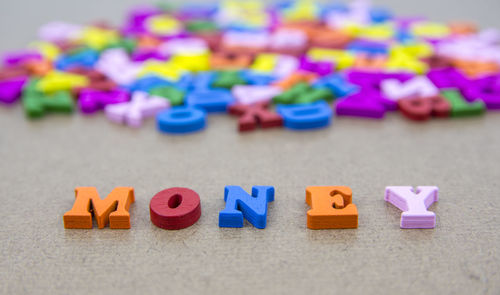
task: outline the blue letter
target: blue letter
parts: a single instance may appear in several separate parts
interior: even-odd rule
[[[295,129],[299,130],[304,129],[310,129],[324,127],[330,124],[331,119],[332,115],[332,111],[330,107],[325,101],[320,101],[315,103],[309,104],[299,105],[279,106],[276,111],[283,117],[284,121],[284,126],[290,129]]]
[[[266,227],[267,211],[267,203],[274,201],[274,187],[270,186],[252,186],[252,195],[247,194],[240,186],[226,186],[224,198],[226,203],[225,209],[219,212],[219,227],[243,227],[243,218],[247,219],[252,224],[257,228],[262,229]]]
[[[216,90],[198,90],[194,91],[187,95],[186,100],[186,105],[202,109],[207,112],[225,112],[228,106],[234,102],[234,99],[230,91],[224,89]]]
[[[174,108],[168,109],[157,114],[156,118],[157,122],[157,127],[161,132],[170,133],[188,133],[197,131],[205,127],[205,119],[206,115],[204,111],[195,108],[189,107],[176,107]]]

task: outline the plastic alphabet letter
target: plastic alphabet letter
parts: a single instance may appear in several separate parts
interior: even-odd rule
[[[25,93],[23,93],[23,104],[25,111],[26,115],[31,118],[38,118],[44,116],[44,114],[48,112],[69,113],[73,112],[74,106],[74,101],[69,91],[58,91],[53,94],[47,95],[37,92],[30,90],[25,89]]]
[[[159,113],[156,118],[157,122],[157,127],[159,131],[166,133],[174,133],[181,134],[194,132],[200,130],[204,128],[206,123],[206,113],[202,110],[196,108],[190,107],[174,107],[176,108],[169,109]]]
[[[28,80],[28,78],[24,76],[18,77],[0,81],[0,102],[9,104],[14,102],[18,100],[21,95],[24,86]]]
[[[433,97],[419,98],[419,97],[407,99],[398,100],[398,106],[404,116],[408,117],[410,119],[419,121],[423,121],[428,119],[432,116],[441,117],[449,117],[451,109],[451,105],[447,100],[440,96],[435,96]]]
[[[225,208],[219,212],[219,227],[234,227],[236,228],[243,227],[243,219],[246,219],[257,228],[262,229],[266,228],[267,210],[267,203],[274,201],[274,187],[270,186],[252,186],[252,195],[250,195],[243,190],[240,186],[225,186],[224,199],[226,203]]]
[[[280,88],[271,86],[265,86],[243,85],[237,85],[232,88],[232,93],[238,103],[246,105],[262,102],[266,102],[270,101],[274,96],[278,95],[282,92]]]
[[[251,105],[247,105],[237,104],[229,106],[229,113],[236,115],[240,117],[238,123],[240,132],[246,131],[250,131],[256,129],[258,124],[263,128],[279,127],[283,125],[283,119],[281,116],[266,109],[270,103],[264,102],[262,103],[258,103]]]
[[[333,93],[337,98],[343,97],[359,92],[359,87],[349,82],[343,77],[337,74],[334,74],[327,76],[317,80],[314,84],[320,87],[328,87]]]
[[[94,216],[100,229],[104,228],[109,223],[109,228],[116,229],[130,229],[130,215],[128,211],[131,204],[135,201],[134,194],[134,189],[131,187],[117,187],[104,199],[100,199],[99,195],[95,187],[77,187],[75,190],[75,201],[72,209],[64,214],[63,219],[65,228],[72,229],[92,229],[92,220],[91,207]]]
[[[107,105],[127,102],[129,98],[128,92],[118,89],[110,91],[103,91],[92,89],[84,89],[80,91],[78,103],[80,109],[83,113],[90,114],[95,112],[103,108]]]
[[[328,126],[330,124],[332,116],[332,111],[329,105],[325,101],[320,101],[315,103],[302,105],[284,105],[278,106],[277,110],[284,120],[284,126],[290,129],[301,130],[319,128]]]
[[[198,90],[191,93],[186,97],[186,104],[189,106],[196,107],[202,109],[207,112],[225,112],[228,106],[235,101],[230,91],[221,89],[222,90]]]
[[[152,223],[159,227],[164,229],[175,230],[189,227],[190,226],[197,222],[201,215],[200,197],[196,192],[187,188],[175,187],[160,191],[150,200],[150,216]]]
[[[105,107],[105,112],[108,119],[118,123],[125,123],[131,127],[140,127],[144,118],[155,116],[158,112],[167,108],[170,106],[169,101],[163,98],[157,97],[148,97],[146,92],[133,92],[131,101],[117,104],[110,104]]]
[[[386,109],[384,105],[381,97],[379,93],[370,91],[366,92],[362,92],[351,95],[339,101],[336,105],[336,114],[339,116],[352,116],[359,117],[374,118],[379,119],[384,117]]]
[[[438,200],[438,187],[434,186],[418,186],[415,192],[411,186],[387,186],[385,193],[385,201],[389,202],[398,208],[402,211],[400,228],[434,228],[436,223],[436,218],[435,213],[427,210],[429,206]]]
[[[353,228],[358,228],[358,213],[356,205],[352,203],[352,192],[350,188],[346,186],[311,186],[306,188],[306,202],[311,208],[307,213],[307,227],[311,229],[330,229]]]
[[[396,100],[405,98],[420,97],[428,97],[437,95],[439,92],[435,85],[426,77],[422,76],[417,76],[410,80],[403,83],[395,79],[387,79],[381,82],[380,86],[386,96],[391,99]]]
[[[479,100],[470,103],[466,101],[460,92],[456,90],[442,90],[442,95],[451,105],[451,117],[456,117],[475,116],[482,115],[485,111],[485,105],[483,101]]]

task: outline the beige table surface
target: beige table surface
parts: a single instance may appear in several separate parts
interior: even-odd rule
[[[163,135],[156,131],[153,121],[148,121],[142,129],[135,130],[108,122],[102,114],[91,116],[50,116],[38,121],[27,121],[19,105],[0,109],[0,217],[0,294],[367,294],[500,294],[500,113],[491,112],[480,118],[440,120],[419,124],[406,120],[399,114],[390,114],[382,121],[338,117],[328,129],[310,132],[293,132],[285,130],[259,131],[243,135],[236,132],[236,119],[223,115],[210,115],[205,132],[179,137]],[[1,51],[24,46],[33,38],[39,25],[50,20],[59,19],[87,22],[95,18],[108,18],[116,23],[132,1],[93,1],[22,1],[0,2]],[[116,186],[134,186],[137,200],[131,207],[132,228],[128,230],[64,230],[62,214],[72,207],[75,186],[95,186],[104,197]],[[305,187],[310,185],[346,185],[352,188],[359,215],[359,229],[314,231],[306,229]],[[247,223],[240,229],[224,229],[217,226],[218,212],[224,207],[223,192],[225,185],[240,185],[248,191],[252,185],[274,185],[277,199],[269,205],[268,228],[259,231]],[[149,201],[156,192],[172,186],[186,186],[198,192],[202,202],[202,217],[194,226],[180,231],[166,231],[155,227],[149,220]],[[441,200],[430,208],[437,214],[437,227],[431,230],[403,230],[399,228],[400,211],[383,200],[386,185],[438,185]],[[392,1],[397,13],[418,13],[445,20],[464,18],[499,27],[499,1],[425,1]]]

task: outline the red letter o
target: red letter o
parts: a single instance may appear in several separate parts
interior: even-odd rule
[[[193,190],[186,188],[175,187],[160,191],[151,199],[150,206],[150,216],[152,223],[161,228],[166,229],[173,230],[185,228],[190,226],[197,222],[201,215],[201,208],[199,195]]]

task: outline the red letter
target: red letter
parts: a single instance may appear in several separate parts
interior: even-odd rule
[[[151,199],[150,206],[150,216],[152,223],[161,228],[173,230],[185,228],[190,226],[197,222],[201,215],[201,210],[200,199],[197,193],[187,188],[174,187],[159,192]]]

